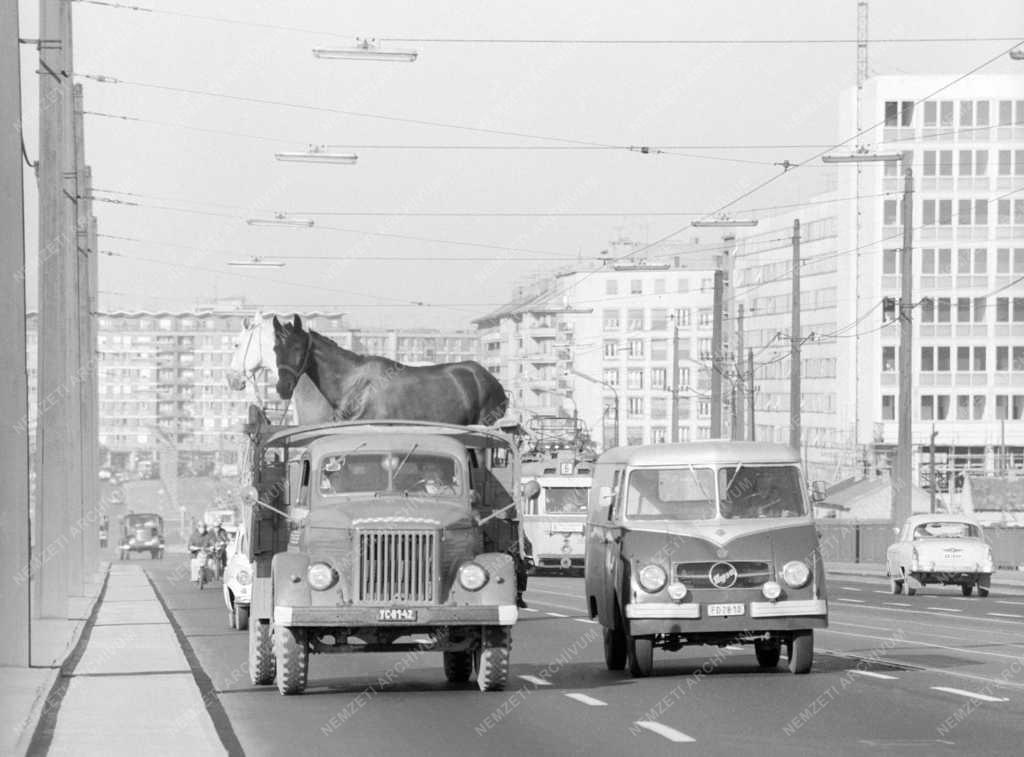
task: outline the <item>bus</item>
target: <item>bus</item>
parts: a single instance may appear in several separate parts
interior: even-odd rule
[[[524,485],[535,480],[539,486],[536,496],[525,502],[521,517],[524,534],[532,548],[532,558],[535,570],[550,570],[583,572],[585,549],[584,534],[588,501],[592,480],[592,462],[579,461],[573,451],[561,451],[550,459],[522,463],[522,481]]]

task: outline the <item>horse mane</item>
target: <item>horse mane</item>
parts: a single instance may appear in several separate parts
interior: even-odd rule
[[[383,356],[365,355],[347,349],[338,344],[332,339],[312,329],[308,329],[308,333],[321,344],[332,348],[341,353],[348,359],[358,364],[363,364],[371,362],[377,362],[382,364],[386,368],[406,369],[407,366],[399,362]]]

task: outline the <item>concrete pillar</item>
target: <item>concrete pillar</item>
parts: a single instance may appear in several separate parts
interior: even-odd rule
[[[0,666],[28,667],[30,646],[29,535],[29,425],[26,347],[25,256],[21,119],[20,57],[18,37],[18,0],[0,0],[0,29],[7,30],[0,37],[0,111],[11,119],[0,131],[0,241],[0,319],[4,326],[0,331],[0,383],[0,478],[4,483],[0,506],[0,628]]]

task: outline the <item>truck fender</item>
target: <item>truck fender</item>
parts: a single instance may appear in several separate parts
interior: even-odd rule
[[[505,553],[485,553],[475,556],[472,560],[483,567],[488,572],[489,580],[480,590],[471,592],[463,588],[458,580],[457,573],[453,576],[453,581],[450,597],[457,603],[468,603],[480,605],[512,605],[516,604],[517,581],[515,561],[511,556]]]
[[[271,570],[273,582],[273,607],[306,606],[311,605],[310,588],[308,581],[307,572],[310,561],[308,555],[288,552],[276,554],[272,560]]]

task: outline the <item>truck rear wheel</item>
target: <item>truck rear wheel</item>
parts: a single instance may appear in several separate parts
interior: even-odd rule
[[[477,682],[481,691],[501,691],[506,687],[509,673],[510,661],[510,633],[504,628],[484,628],[482,633],[481,647],[476,654]]]
[[[283,695],[301,694],[306,688],[308,668],[308,644],[306,630],[276,625],[273,634],[274,658],[277,671],[276,681],[279,692]]]
[[[444,652],[444,670],[446,678],[449,682],[456,683],[463,683],[468,682],[472,674],[474,665],[473,653],[469,652]]]
[[[271,625],[267,622],[257,620],[249,628],[249,656],[248,660],[251,680],[254,685],[268,685],[274,682],[275,674],[275,663],[273,651]]]

